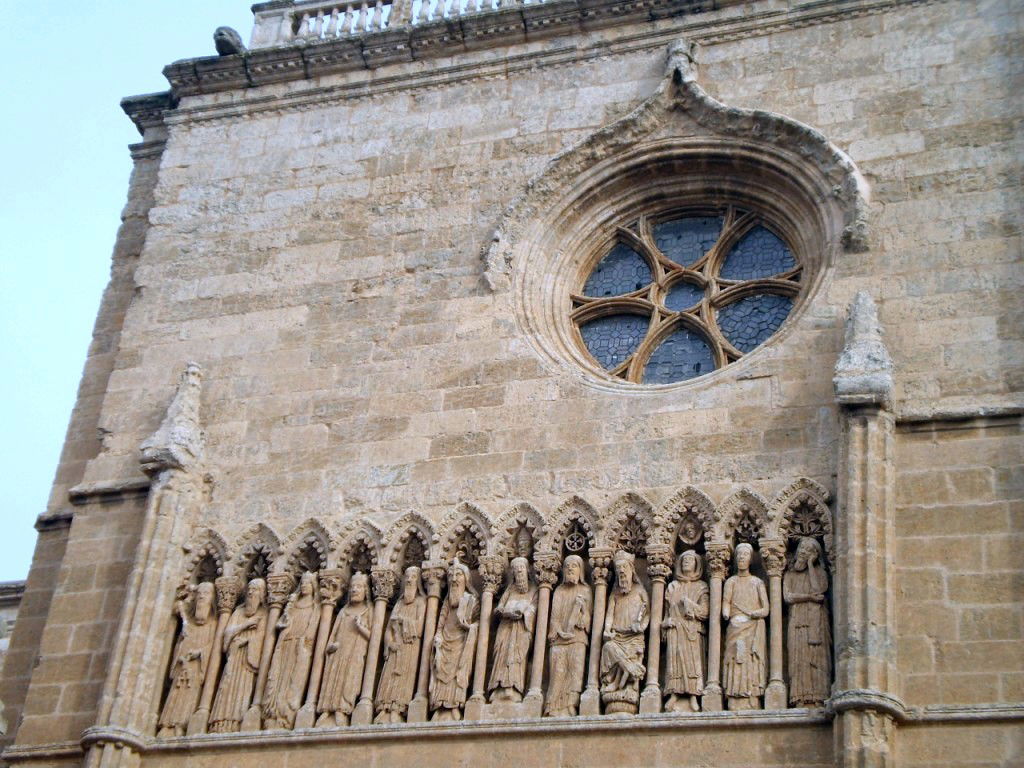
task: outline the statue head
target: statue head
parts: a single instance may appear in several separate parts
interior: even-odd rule
[[[456,558],[449,568],[447,573],[448,579],[448,597],[451,602],[457,602],[469,587],[471,574],[469,568]]]
[[[513,585],[521,592],[525,592],[529,587],[529,565],[526,557],[514,557],[510,563]]]
[[[621,593],[628,593],[637,579],[635,568],[635,556],[624,550],[618,550],[614,556],[614,567],[616,575],[616,581],[617,587]]]
[[[700,579],[703,574],[703,561],[699,554],[694,550],[690,549],[685,551],[679,555],[676,561],[675,574],[676,578],[681,581],[695,581]]]
[[[811,537],[804,537],[799,540],[796,551],[794,561],[792,567],[796,570],[802,571],[811,566],[821,563],[822,558],[821,547],[817,540]]]
[[[749,569],[753,553],[753,547],[749,543],[743,542],[736,547],[735,556],[735,560],[737,571],[744,572]]]
[[[316,573],[309,571],[304,571],[300,579],[298,591],[300,596],[313,596],[316,589]]]
[[[248,616],[252,616],[258,609],[266,603],[267,593],[267,586],[265,581],[261,578],[253,578],[248,583],[246,587],[245,602],[245,611]]]
[[[356,572],[352,577],[349,586],[349,602],[356,604],[363,603],[367,599],[369,587],[367,575],[361,572]]]
[[[573,585],[581,583],[584,583],[584,563],[582,558],[577,555],[570,555],[565,558],[562,571],[563,577],[563,584]]]
[[[405,603],[412,603],[421,591],[421,569],[416,566],[410,566],[405,569],[403,576],[403,599]]]
[[[215,593],[214,583],[205,581],[198,584],[195,590],[194,605],[193,609],[194,617],[197,623],[202,624],[210,617],[213,612]]]

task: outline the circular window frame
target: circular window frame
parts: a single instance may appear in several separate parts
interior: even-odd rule
[[[576,186],[535,218],[516,244],[512,278],[517,320],[533,344],[546,358],[585,383],[600,389],[641,393],[700,387],[738,375],[784,343],[829,275],[841,246],[845,215],[827,179],[807,160],[783,149],[721,137],[665,139],[640,144],[618,156],[596,164],[579,176]],[[622,226],[646,217],[653,224],[681,215],[718,215],[729,206],[755,214],[753,225],[761,223],[790,247],[801,273],[796,295],[782,288],[779,292],[793,297],[793,307],[780,328],[766,341],[734,361],[721,366],[717,340],[706,338],[718,367],[705,375],[666,384],[643,384],[613,376],[596,362],[583,345],[572,301],[597,263],[624,237]],[[644,340],[631,357],[647,359],[661,340],[687,316],[677,314],[677,320]],[[649,311],[660,311],[647,299],[649,287],[619,297]],[[724,290],[701,300],[723,306],[722,295],[737,301],[743,296]],[[724,260],[733,243],[720,242],[714,258]],[[652,264],[653,285],[664,281],[661,264]]]

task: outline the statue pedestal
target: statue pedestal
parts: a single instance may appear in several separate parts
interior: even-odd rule
[[[528,694],[521,702],[500,701],[484,704],[480,720],[512,720],[540,718],[542,716],[543,698],[539,693],[532,696]]]
[[[200,709],[193,713],[189,720],[187,727],[187,736],[206,734],[207,730],[207,726],[209,717],[209,710],[204,709]]]
[[[469,721],[476,721],[484,719],[484,710],[487,705],[482,695],[479,696],[475,695],[468,699],[464,708],[463,719]]]
[[[765,693],[764,704],[764,709],[769,710],[781,710],[787,708],[787,689],[785,683],[780,680],[772,680],[768,685]]]
[[[722,690],[719,684],[710,684],[705,686],[702,698],[702,709],[705,711],[724,711],[724,704]]]
[[[587,688],[580,697],[579,716],[586,716],[601,715],[600,704],[600,692],[595,688]]]
[[[247,732],[252,731],[257,731],[261,729],[261,713],[259,707],[251,706],[246,712],[241,725],[241,731]]]

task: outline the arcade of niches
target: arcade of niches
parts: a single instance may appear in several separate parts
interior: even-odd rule
[[[696,487],[682,488],[657,510],[639,494],[627,493],[600,512],[578,496],[545,513],[524,502],[495,517],[465,502],[437,528],[417,513],[405,514],[384,533],[366,520],[335,530],[328,521],[309,520],[283,538],[260,523],[229,544],[216,530],[197,530],[187,548],[189,571],[179,588],[174,609],[179,618],[159,723],[161,738],[252,729],[329,727],[410,722],[647,713],[821,707],[831,694],[830,573],[834,556],[829,493],[814,481],[799,478],[770,501],[745,488],[716,504]]]

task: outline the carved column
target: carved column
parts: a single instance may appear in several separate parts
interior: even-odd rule
[[[830,706],[834,713],[834,748],[837,768],[887,768],[895,763],[895,726],[906,714],[899,694],[895,663],[895,604],[891,583],[894,507],[894,418],[890,408],[893,383],[891,362],[883,341],[874,301],[864,292],[856,295],[848,315],[844,349],[836,365],[834,383],[841,429],[838,477],[834,607],[836,675]]]
[[[340,569],[323,569],[318,575],[321,610],[310,677],[308,683],[305,703],[296,716],[295,729],[310,728],[314,727],[316,716],[316,704],[322,682],[322,676],[325,660],[325,649],[330,634],[334,609],[341,596],[344,582],[344,572]]]
[[[240,580],[233,576],[222,576],[215,580],[218,614],[218,620],[213,647],[206,673],[198,709],[189,720],[187,731],[189,736],[206,733],[213,697],[215,693],[223,655],[222,649],[224,632],[236,604],[242,586]]]
[[[427,590],[427,601],[424,627],[415,695],[409,706],[407,718],[407,722],[426,722],[428,713],[428,692],[431,651],[436,630],[441,589],[445,576],[445,569],[443,561],[428,561],[423,564],[422,576]]]
[[[267,623],[267,628],[262,649],[260,665],[255,686],[253,701],[243,720],[241,731],[257,731],[261,729],[262,721],[262,699],[276,640],[277,626],[284,606],[294,587],[294,579],[289,573],[275,573],[267,576],[269,609]]]
[[[176,392],[157,431],[141,445],[141,469],[152,478],[142,530],[118,626],[118,631],[99,703],[96,725],[84,732],[82,742],[87,754],[83,764],[89,768],[109,768],[137,765],[140,758],[136,746],[155,731],[165,670],[153,657],[165,658],[157,649],[167,648],[173,637],[172,613],[176,587],[180,582],[184,563],[183,550],[204,499],[203,438],[199,417],[202,371],[198,365],[190,363],[181,377]],[[109,734],[122,733],[116,740]]]
[[[483,582],[483,591],[481,597],[479,628],[475,657],[472,694],[466,704],[464,716],[465,720],[478,720],[482,718],[485,699],[485,686],[490,635],[490,629],[494,595],[502,583],[505,567],[505,558],[496,556],[485,556],[480,558],[479,572]]]
[[[586,688],[581,696],[579,711],[580,715],[600,715],[600,663],[602,644],[602,636],[607,600],[607,586],[613,553],[611,549],[603,548],[590,549],[591,574],[595,589],[594,609],[593,610],[587,683]]]
[[[656,713],[662,711],[662,695],[660,681],[660,673],[661,627],[663,616],[664,598],[666,582],[672,571],[672,548],[668,545],[648,545],[646,554],[648,563],[648,574],[652,582],[651,609],[648,640],[646,681],[640,700],[639,713]]]
[[[373,720],[373,696],[384,625],[388,603],[394,593],[398,577],[393,569],[385,567],[371,569],[374,597],[373,625],[371,632],[363,676],[361,695],[351,718],[351,725],[370,725]]]
[[[546,654],[547,631],[552,589],[557,580],[560,564],[558,556],[552,553],[546,553],[535,556],[535,568],[539,584],[538,599],[533,650],[533,663],[531,667],[529,688],[524,700],[526,716],[541,717],[543,709],[543,678]]]
[[[765,693],[764,708],[768,710],[786,709],[788,703],[787,690],[783,673],[783,619],[782,580],[786,555],[785,540],[762,538],[759,542],[759,548],[769,579],[769,596],[770,604],[769,627],[770,636],[769,657],[769,682]]]
[[[731,546],[727,543],[708,543],[707,548],[707,557],[710,580],[709,589],[708,662],[708,676],[702,699],[702,710],[707,711],[722,711],[724,707],[723,696],[720,678],[721,660],[722,591],[724,582],[727,576],[731,551]]]

